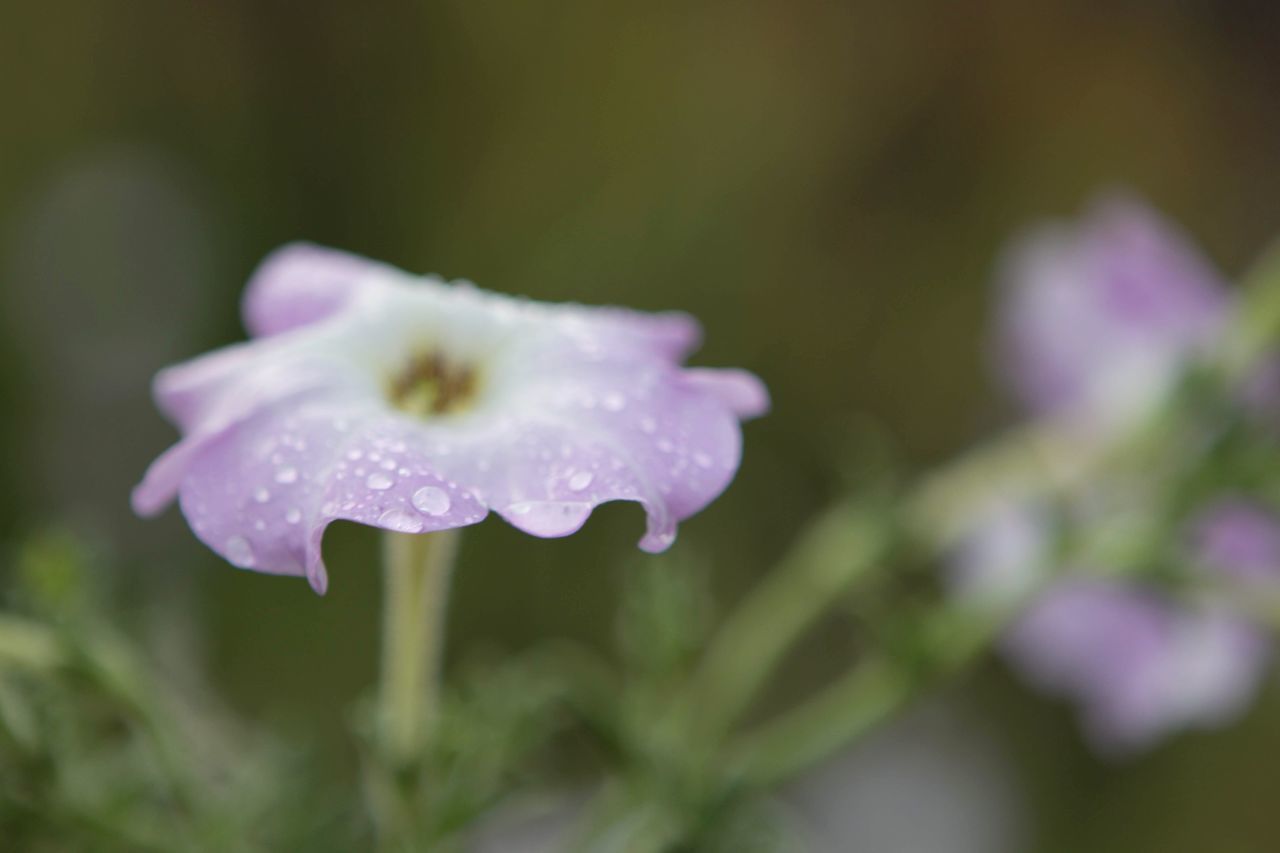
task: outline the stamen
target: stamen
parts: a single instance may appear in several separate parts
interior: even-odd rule
[[[388,396],[394,407],[411,414],[425,418],[457,413],[466,409],[474,402],[478,384],[477,372],[469,365],[451,362],[436,349],[416,354],[400,373],[393,378],[388,389]]]

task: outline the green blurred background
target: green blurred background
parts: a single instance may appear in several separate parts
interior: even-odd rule
[[[989,385],[984,342],[992,261],[1007,235],[1037,216],[1072,214],[1097,190],[1121,185],[1142,192],[1192,230],[1224,269],[1237,274],[1280,228],[1280,6],[1263,0],[882,2],[787,0],[691,3],[335,2],[51,0],[3,4],[0,27],[0,537],[9,546],[50,525],[76,530],[107,556],[120,620],[165,660],[194,654],[238,711],[311,740],[345,763],[348,707],[373,681],[379,592],[373,535],[336,527],[326,542],[332,591],[318,599],[303,582],[235,571],[202,549],[173,511],[156,523],[132,518],[126,496],[148,461],[175,437],[149,404],[148,381],[159,366],[241,338],[236,299],[253,266],[270,248],[299,237],[532,298],[686,309],[703,319],[708,341],[696,362],[750,367],[770,384],[776,412],[747,429],[746,465],[728,495],[684,527],[675,551],[710,559],[720,599],[730,601],[779,554],[806,516],[843,488],[850,433],[878,422],[912,467],[939,462],[1000,425],[1008,414]],[[1272,688],[1241,726],[1221,734],[1189,734],[1130,764],[1098,762],[1081,747],[1071,716],[991,665],[943,702],[994,758],[1016,816],[1012,847],[1048,851],[1265,851],[1280,847],[1280,698]],[[534,541],[493,520],[467,536],[449,635],[455,664],[562,636],[608,646],[617,595],[640,556],[638,510],[611,505],[568,541]],[[836,624],[803,649],[773,700],[782,704],[849,656],[848,636]],[[907,789],[899,801],[904,816],[930,806]]]

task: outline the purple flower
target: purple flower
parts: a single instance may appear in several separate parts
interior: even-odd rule
[[[1193,550],[1205,568],[1236,580],[1254,583],[1280,583],[1280,524],[1274,514],[1258,503],[1238,498],[1229,498],[1218,501],[1199,513],[1193,525]]]
[[[1028,681],[1048,692],[1068,698],[1080,706],[1085,732],[1100,750],[1115,753],[1139,749],[1182,727],[1223,725],[1249,703],[1271,659],[1267,633],[1226,608],[1177,601],[1139,580],[1085,571],[1051,581],[1037,593],[1036,584],[1045,582],[1052,556],[1048,515],[1032,504],[994,506],[953,556],[951,576],[959,594],[969,601],[1009,605],[1025,598],[1031,600],[999,641],[1003,654]],[[1280,580],[1274,559],[1280,552],[1280,520],[1258,505],[1233,498],[1218,501],[1191,520],[1191,549],[1199,570],[1237,578]]]
[[[1085,730],[1096,747],[1109,752],[1132,751],[1182,727],[1221,725],[1231,720],[1250,702],[1271,654],[1266,633],[1231,613],[1217,609],[1193,609],[1169,601],[1139,585],[1108,579],[1080,577],[1059,581],[1025,611],[1002,640],[1002,648],[1012,664],[1041,689],[1070,698],[1080,706]]]
[[[1020,402],[1033,413],[1066,420],[1089,434],[1108,433],[1142,417],[1169,389],[1189,360],[1202,353],[1222,332],[1231,307],[1225,284],[1189,241],[1173,226],[1134,199],[1110,198],[1095,205],[1080,223],[1044,225],[1016,242],[1001,267],[1002,305],[997,331],[998,368]]]
[[[257,338],[161,371],[154,384],[157,403],[184,436],[154,462],[133,494],[134,508],[144,516],[159,512],[175,495],[196,536],[235,565],[264,572],[306,576],[319,593],[328,583],[321,557],[321,536],[329,523],[340,518],[410,534],[476,524],[492,509],[513,525],[538,537],[565,536],[579,529],[596,505],[613,500],[637,501],[648,514],[642,549],[660,552],[673,542],[678,522],[698,512],[726,488],[741,461],[740,420],[760,415],[768,408],[767,392],[757,378],[743,371],[681,367],[700,336],[695,320],[679,313],[649,315],[620,309],[548,305],[487,293],[466,284],[417,277],[340,252],[297,244],[270,255],[249,283],[243,306],[246,327]]]
[[[1224,609],[1175,600],[1152,583],[1107,566],[1055,566],[1049,514],[1034,500],[1005,495],[997,506],[976,509],[968,535],[950,559],[951,576],[962,598],[1007,605],[1030,600],[1000,643],[1005,655],[1030,681],[1079,704],[1089,736],[1101,747],[1114,750],[1138,748],[1179,727],[1220,724],[1242,708],[1251,697],[1270,657],[1266,634],[1242,616]],[[1016,243],[1002,267],[998,344],[1001,373],[1018,401],[1033,416],[1064,424],[1083,458],[1119,438],[1155,409],[1191,362],[1209,353],[1228,331],[1234,305],[1225,284],[1181,233],[1133,199],[1113,198],[1095,205],[1079,224],[1046,225]],[[1204,506],[1184,526],[1187,563],[1233,582],[1280,583],[1280,522],[1269,508],[1232,496]],[[1246,412],[1263,413],[1280,398],[1274,365],[1268,363],[1231,393]],[[1080,535],[1098,534],[1108,523],[1086,493],[1069,497],[1071,527]]]

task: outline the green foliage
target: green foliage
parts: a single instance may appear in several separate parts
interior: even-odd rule
[[[247,732],[210,697],[157,675],[132,642],[113,630],[98,609],[105,605],[91,585],[86,548],[64,532],[54,532],[27,542],[16,557],[13,606],[0,614],[0,834],[9,849],[111,851],[345,849],[317,783],[302,756],[261,734]]]

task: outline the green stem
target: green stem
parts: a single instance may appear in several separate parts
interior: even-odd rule
[[[879,657],[869,658],[814,697],[757,732],[743,738],[731,752],[741,782],[756,788],[771,788],[815,764],[879,725],[932,687],[977,660],[1017,607],[1011,606],[982,611],[943,612],[921,627],[926,640],[920,657],[905,661]]]
[[[1241,288],[1242,297],[1239,324],[1222,349],[1221,364],[1226,382],[1238,380],[1248,375],[1273,347],[1280,332],[1280,242],[1276,242],[1267,249],[1246,275]]]
[[[747,739],[732,752],[738,767],[737,776],[749,786],[766,789],[818,762],[879,724],[904,705],[913,695],[915,682],[903,672],[884,660],[867,660],[798,708]]]
[[[843,504],[825,513],[805,531],[791,551],[735,611],[716,634],[690,687],[689,709],[695,716],[693,724],[701,744],[715,743],[737,721],[782,657],[809,625],[840,600],[859,577],[866,576],[885,553],[891,538],[886,520],[860,506]]]
[[[448,587],[457,548],[458,535],[454,530],[425,534],[407,534],[391,532],[384,533],[385,590],[382,657],[377,722],[380,745],[387,760],[400,767],[411,763],[420,753],[437,709]]]

